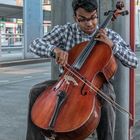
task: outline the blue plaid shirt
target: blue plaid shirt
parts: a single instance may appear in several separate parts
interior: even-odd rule
[[[38,38],[33,41],[30,46],[30,50],[34,53],[42,57],[50,57],[52,54],[53,49],[56,47],[58,47],[66,51],[70,50],[73,47],[77,44],[78,44],[85,41],[90,41],[90,40],[92,37],[92,35],[89,35],[85,33],[81,30],[80,29],[76,22],[72,24],[68,23],[64,25],[58,25],[54,27],[52,31],[47,34],[42,38]],[[106,27],[108,37],[111,39],[114,44],[113,53],[117,59],[119,59],[122,63],[124,65],[128,67],[136,68],[138,65],[138,60],[134,52],[131,51],[129,45],[127,45],[125,41],[121,38],[121,36],[112,30],[107,28]]]

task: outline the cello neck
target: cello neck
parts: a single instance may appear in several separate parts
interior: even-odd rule
[[[91,51],[95,45],[97,41],[95,40],[94,40],[97,35],[97,34],[101,28],[103,28],[107,27],[108,24],[111,20],[113,16],[114,12],[110,12],[106,19],[105,20],[101,25],[102,26],[98,26],[100,27],[96,30],[95,31],[93,34],[92,38],[88,44],[82,51],[73,64],[73,66],[74,68],[79,70],[82,66],[89,55]]]

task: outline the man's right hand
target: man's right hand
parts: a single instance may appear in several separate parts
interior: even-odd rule
[[[55,57],[57,63],[63,66],[67,66],[66,65],[68,62],[68,52],[64,51],[61,49],[57,47],[55,48],[53,49],[55,50],[53,50],[55,54],[56,59]]]

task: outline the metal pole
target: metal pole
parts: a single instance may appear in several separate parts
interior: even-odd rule
[[[129,140],[131,139],[131,137],[132,129],[130,129],[134,126],[135,120],[135,72],[132,68],[129,73],[130,75],[130,84],[129,82],[130,88],[130,98],[129,102],[130,102],[129,106],[129,110],[132,115],[132,116],[134,120],[129,120]],[[132,50],[135,51],[135,2],[134,0],[130,0],[130,45]]]
[[[125,67],[120,63],[119,62],[119,66],[118,71],[115,77],[114,88],[115,86],[116,98],[116,102],[122,106],[124,108],[128,110],[129,110],[129,69]],[[128,140],[129,138],[129,118],[127,114],[122,114],[117,111],[116,114],[116,127],[115,136],[115,140]],[[120,17],[114,25],[114,29],[122,36],[125,41],[129,44],[129,16],[124,16],[126,17]],[[126,9],[129,9],[129,2],[126,0],[124,2]]]
[[[24,51],[24,57],[27,58],[32,57],[34,56],[30,54],[29,49],[29,45],[35,38],[40,37],[43,35],[43,27],[42,29],[43,21],[43,15],[42,4],[42,0],[24,0],[24,19],[23,17],[24,23],[24,48],[25,46]]]
[[[123,66],[119,61],[119,66],[117,72],[115,76],[114,85],[116,96],[116,102],[126,109],[129,110],[129,74],[129,70]],[[129,132],[129,119],[127,114],[121,114],[121,113],[117,111],[116,114],[116,123],[115,136],[115,140],[128,140]],[[121,35],[126,42],[129,43],[129,16],[125,16],[127,17],[120,17],[108,28],[113,28],[113,30],[114,30]],[[109,9],[114,9],[116,4],[116,1],[108,0],[110,1],[105,1],[99,0],[100,5],[100,12],[99,10],[100,18],[101,18],[100,21],[101,24],[104,19],[103,12],[107,11]],[[125,0],[124,1],[127,10],[128,8],[129,10],[129,2],[128,2]]]

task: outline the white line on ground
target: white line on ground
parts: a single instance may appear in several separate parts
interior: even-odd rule
[[[5,83],[9,82],[9,80],[0,80],[0,83]]]
[[[25,76],[24,78],[26,79],[34,77],[32,76]]]

